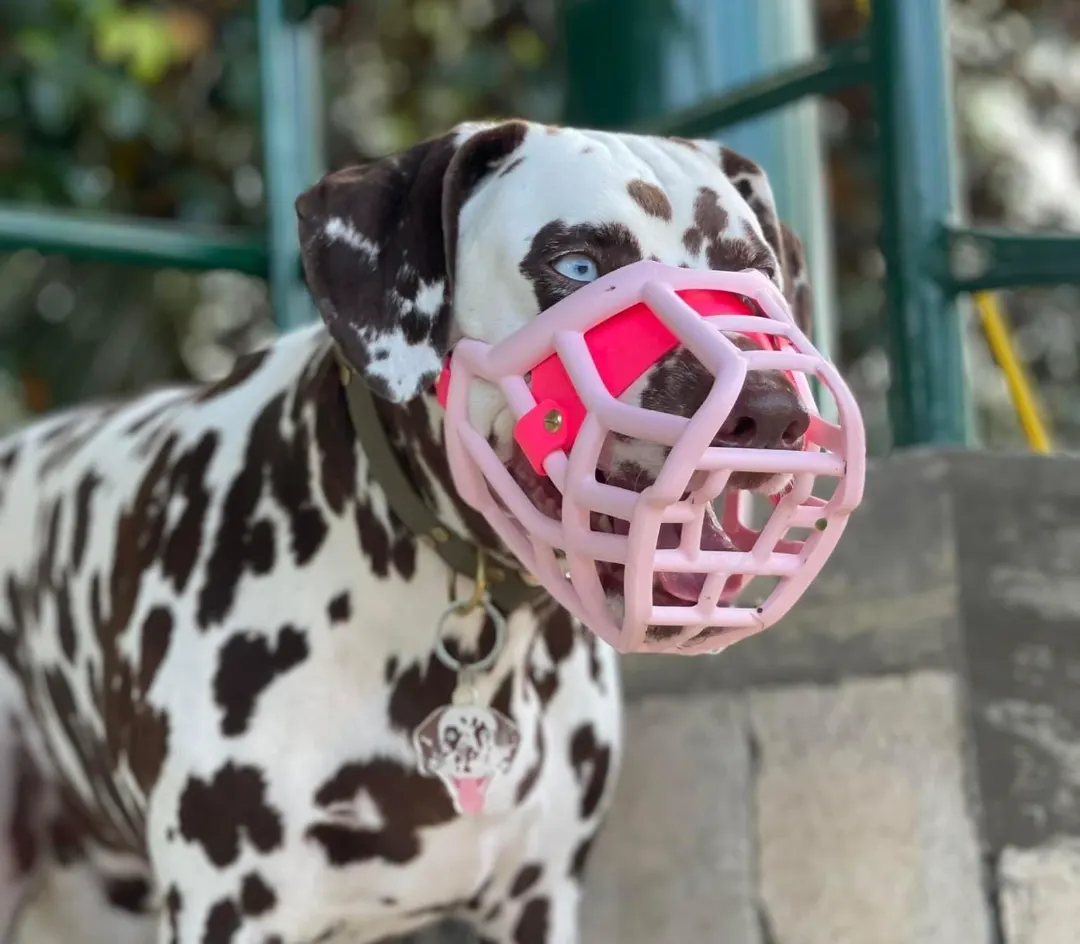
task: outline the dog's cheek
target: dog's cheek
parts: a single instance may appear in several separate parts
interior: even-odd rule
[[[613,484],[639,491],[656,480],[669,454],[669,448],[660,444],[622,437],[613,438],[610,454],[611,458],[608,474]]]
[[[617,399],[621,402],[632,407],[656,409],[646,403],[647,392],[658,389],[661,385],[663,360],[647,370],[624,391]]]

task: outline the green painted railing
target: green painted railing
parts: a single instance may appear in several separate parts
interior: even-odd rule
[[[567,76],[567,122],[689,136],[708,136],[811,96],[868,84],[874,91],[880,153],[881,245],[886,262],[887,337],[892,373],[890,412],[895,446],[968,443],[971,437],[957,296],[979,290],[1080,282],[1080,237],[1024,234],[959,226],[949,69],[945,48],[944,0],[875,0],[867,35],[826,50],[818,57],[673,114],[663,100],[665,60],[684,54],[694,35],[672,0],[563,0],[563,15]],[[268,278],[278,326],[286,330],[312,317],[298,262],[292,204],[295,195],[316,178],[321,166],[318,91],[318,43],[309,16],[313,9],[339,0],[257,0],[264,107],[264,161],[269,217],[266,233],[207,231],[129,219],[101,218],[0,206],[0,251],[24,248],[110,262],[205,269],[228,268]]]
[[[863,36],[825,50],[820,56],[673,114],[664,106],[664,65],[693,54],[697,37],[672,0],[575,0],[564,4],[563,22],[568,80],[568,120],[574,123],[625,127],[683,136],[710,136],[803,99],[861,85],[872,88],[877,119],[882,213],[881,247],[886,261],[887,339],[891,368],[890,416],[895,446],[969,443],[971,435],[964,371],[961,322],[955,307],[958,295],[989,289],[1080,282],[1080,236],[1032,235],[959,226],[949,60],[946,54],[944,0],[874,0],[869,28]]]
[[[186,227],[179,224],[0,205],[0,251],[30,249],[101,262],[204,270],[231,269],[268,279],[277,324],[285,331],[313,317],[313,310],[302,281],[293,208],[294,197],[317,178],[321,168],[321,108],[318,95],[320,70],[316,30],[308,15],[315,7],[328,4],[327,0],[256,0],[263,109],[263,166],[267,195],[268,223],[265,233]]]

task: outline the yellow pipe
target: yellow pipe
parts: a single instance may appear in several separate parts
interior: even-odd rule
[[[993,354],[1006,379],[1012,403],[1031,449],[1038,453],[1047,454],[1053,451],[1051,440],[1037,403],[1033,387],[1016,352],[1008,324],[995,295],[988,292],[975,294],[974,300],[979,316],[982,329]],[[854,0],[857,13],[864,21],[869,18],[871,11],[871,0]]]
[[[1007,322],[994,295],[989,292],[975,294],[974,299],[984,333],[991,349],[1006,379],[1013,405],[1031,449],[1036,452],[1046,454],[1053,452],[1050,437],[1040,414],[1033,389],[1015,349]]]

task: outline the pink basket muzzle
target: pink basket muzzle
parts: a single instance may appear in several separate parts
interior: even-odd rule
[[[446,411],[445,434],[450,467],[459,495],[482,515],[519,560],[557,600],[602,639],[621,652],[712,653],[774,624],[794,605],[826,562],[862,495],[865,473],[865,434],[857,403],[838,373],[796,326],[781,293],[762,273],[683,269],[643,260],[583,286],[496,345],[466,338],[456,344],[437,388]],[[810,419],[801,450],[712,445],[735,405],[750,370],[784,371]],[[704,402],[687,418],[619,400],[642,375],[679,346],[688,350],[714,379]],[[514,439],[537,478],[545,477],[561,499],[558,510],[510,471],[486,436],[469,422],[469,394],[475,383],[497,386],[514,418]],[[652,483],[627,488],[604,474],[613,435],[663,447],[666,455]],[[766,503],[765,521],[752,524],[751,495],[727,485],[735,472],[790,476],[790,485]],[[838,423],[823,420],[813,397],[811,377],[827,390],[836,406]],[[834,480],[828,499],[812,493],[819,475]],[[728,335],[749,337],[757,347],[743,351]]]

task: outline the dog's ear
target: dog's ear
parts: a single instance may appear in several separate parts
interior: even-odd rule
[[[758,218],[764,236],[780,262],[784,293],[800,329],[809,336],[812,323],[812,298],[806,259],[802,242],[787,225],[779,219],[774,196],[765,172],[757,163],[728,148],[719,147],[722,170],[735,186]]]
[[[362,376],[375,394],[395,402],[404,402],[417,395],[438,376],[450,338],[459,211],[477,185],[522,144],[529,126],[518,120],[489,125],[468,125],[363,167],[348,168],[328,174],[296,200],[301,256],[308,285],[321,316],[347,362]]]

